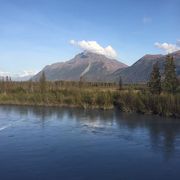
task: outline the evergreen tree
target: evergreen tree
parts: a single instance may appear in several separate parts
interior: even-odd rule
[[[122,90],[123,84],[121,76],[120,75],[119,82],[119,90]]]
[[[31,94],[33,91],[33,83],[31,78],[28,82],[28,90]]]
[[[160,94],[161,92],[161,77],[159,69],[158,63],[157,63],[153,65],[153,69],[150,77],[150,81],[148,83],[149,88],[151,93],[156,94]]]
[[[44,71],[43,71],[39,81],[40,85],[40,91],[42,94],[46,92],[46,77]]]
[[[169,55],[167,55],[166,59],[165,70],[164,74],[165,76],[164,83],[163,81],[164,90],[170,93],[175,93],[176,90],[178,86],[178,80],[176,74],[176,70],[174,69],[176,69],[173,57]]]
[[[5,79],[6,78],[2,77],[2,92],[5,92],[6,88],[5,87]]]
[[[9,78],[10,77],[6,76],[6,82],[9,82]]]

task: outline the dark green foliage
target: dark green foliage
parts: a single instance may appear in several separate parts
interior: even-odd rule
[[[43,95],[46,91],[46,77],[44,71],[43,71],[41,76],[39,80],[40,91]]]
[[[173,57],[169,55],[167,55],[166,60],[165,69],[164,73],[165,77],[163,84],[164,90],[170,93],[175,93],[178,86],[178,82],[175,69],[176,69],[175,66]]]
[[[166,116],[171,116],[180,117],[180,96],[178,93],[177,95],[167,94],[156,95],[149,93],[135,93],[131,92],[133,93],[124,93],[119,94],[117,98],[116,104],[122,111],[129,112],[134,112],[143,113],[156,114]]]
[[[160,94],[161,92],[161,77],[158,64],[157,62],[156,64],[154,64],[152,73],[151,74],[150,81],[148,82],[148,86],[151,93],[154,94]]]
[[[28,92],[32,93],[33,91],[33,84],[32,80],[29,80],[28,85]]]
[[[3,93],[5,92],[5,85],[4,78],[1,78],[0,85],[0,92]]]
[[[122,90],[123,86],[123,84],[121,76],[120,75],[119,82],[119,90]]]

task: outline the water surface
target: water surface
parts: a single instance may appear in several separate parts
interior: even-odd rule
[[[180,119],[161,118],[156,116],[148,116],[132,114],[126,114],[115,111],[107,111],[89,110],[87,111],[79,109],[31,107],[9,106],[0,106],[0,179],[5,180],[57,180],[122,180],[142,180],[149,179],[158,180],[162,179],[179,180],[180,176]]]

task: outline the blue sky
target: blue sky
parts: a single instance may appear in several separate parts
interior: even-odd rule
[[[83,39],[85,42],[92,41],[96,41],[100,46],[105,47],[110,46],[116,51],[118,59],[129,65],[133,63],[145,54],[165,53],[168,48],[179,48],[178,43],[180,39],[180,0],[153,0],[149,1],[141,0],[87,0],[89,1],[81,0],[0,0],[0,71],[4,71],[13,73],[17,73],[24,70],[39,70],[48,64],[51,64],[55,62],[67,60],[71,58],[76,54],[82,51],[78,46]],[[75,40],[76,44],[69,44],[70,40]]]

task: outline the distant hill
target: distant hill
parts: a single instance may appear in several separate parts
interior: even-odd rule
[[[72,59],[66,62],[61,62],[46,66],[46,67],[32,78],[32,80],[38,80],[44,70],[47,80],[55,81],[57,80],[74,81],[79,81],[82,76],[83,81],[100,82],[119,82],[120,75],[124,83],[145,83],[149,80],[152,70],[154,63],[158,62],[162,76],[164,71],[164,66],[166,59],[166,55],[151,55],[149,54],[144,56],[131,66],[128,66],[114,59],[110,59],[102,55],[88,52],[84,52],[77,55]],[[177,51],[171,54],[174,58],[176,66],[176,71],[179,78],[180,78],[180,51]]]
[[[110,75],[108,78],[109,81],[114,81],[118,82],[119,80],[120,75],[124,83],[144,83],[148,81],[150,77],[150,75],[152,71],[153,65],[157,62],[159,63],[160,71],[163,76],[164,68],[164,66],[166,58],[166,56],[164,55],[146,55],[140,59],[135,63],[131,66],[126,68],[127,69],[119,69]],[[171,54],[174,58],[176,66],[176,71],[179,78],[180,76],[180,51],[177,51]]]
[[[122,69],[128,67],[128,66],[114,59],[110,59],[102,55],[88,52],[84,52],[77,55],[72,59],[66,62],[61,62],[46,66],[45,68],[32,78],[32,80],[39,80],[40,77],[43,71],[45,73],[47,80],[55,81],[58,80],[75,81],[79,81],[81,77],[86,81],[97,81],[101,82],[103,81],[107,81],[106,77],[108,77],[114,72],[119,69]]]

